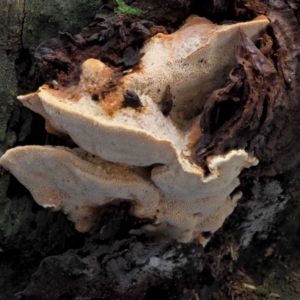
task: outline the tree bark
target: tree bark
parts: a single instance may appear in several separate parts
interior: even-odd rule
[[[242,177],[243,196],[235,211],[211,240],[205,249],[197,242],[182,244],[175,241],[167,241],[154,245],[147,244],[144,240],[128,234],[129,229],[143,221],[130,216],[128,204],[124,204],[104,214],[94,232],[87,234],[78,233],[62,213],[55,213],[40,207],[34,202],[26,189],[1,168],[0,179],[0,299],[153,299],[157,298],[174,299],[275,299],[280,296],[284,299],[297,299],[299,292],[298,236],[300,231],[299,218],[299,192],[300,174],[297,168],[299,162],[298,131],[299,101],[298,88],[300,39],[298,34],[300,10],[299,4],[295,1],[278,0],[271,4],[266,1],[205,1],[201,2],[180,0],[152,1],[137,0],[125,2],[147,13],[147,18],[156,22],[151,26],[152,33],[172,31],[191,13],[200,14],[216,22],[248,20],[261,13],[267,14],[272,22],[266,33],[272,40],[271,46],[261,43],[260,50],[267,60],[274,62],[277,72],[272,78],[256,66],[255,59],[249,63],[253,48],[248,48],[245,41],[238,57],[240,64],[243,60],[248,68],[239,67],[240,81],[239,90],[230,82],[230,97],[223,98],[216,92],[208,100],[202,116],[203,139],[199,141],[198,159],[201,164],[207,155],[222,153],[227,149],[241,146],[258,156],[263,164],[253,172],[244,173]],[[19,1],[1,0],[0,5],[0,65],[0,153],[15,145],[34,144],[62,144],[61,140],[48,135],[44,129],[43,120],[18,104],[15,96],[36,90],[43,83],[56,79],[57,74],[52,73],[51,64],[43,65],[34,58],[39,57],[38,46],[54,38],[62,39],[64,48],[70,38],[80,32],[84,36],[92,35],[94,28],[90,23],[105,22],[107,26],[121,21],[138,22],[134,17],[113,16],[114,1],[53,1],[27,0]],[[220,123],[214,117],[224,102],[236,97],[235,93],[242,94],[247,101],[234,109],[234,114],[226,116],[226,122]],[[270,110],[262,108],[266,122],[256,122],[248,115],[264,101],[269,102],[275,103]],[[116,42],[108,52],[101,55],[113,65],[124,49]],[[277,94],[272,98],[264,98],[269,92],[266,87],[277,88],[271,85],[276,81],[278,85]],[[133,43],[140,44],[149,36],[133,35]],[[78,50],[76,58],[79,62],[90,52]],[[67,76],[59,77],[62,83],[75,79]],[[257,95],[248,95],[251,88]],[[265,117],[271,110],[273,118]],[[114,37],[118,41],[119,30]],[[276,98],[281,92],[282,98]]]

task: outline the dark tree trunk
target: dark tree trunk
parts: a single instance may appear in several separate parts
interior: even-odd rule
[[[4,170],[0,171],[0,299],[157,299],[277,299],[298,299],[300,295],[299,232],[299,192],[300,174],[297,167],[300,159],[299,59],[300,49],[300,4],[293,0],[262,1],[248,0],[199,1],[185,0],[152,1],[138,0],[125,2],[145,13],[143,17],[153,21],[143,33],[127,32],[121,25],[142,22],[135,17],[115,15],[112,10],[116,5],[115,1],[51,1],[29,0],[17,1],[1,0],[0,5],[0,67],[0,153],[15,145],[40,144],[60,144],[65,142],[46,133],[43,120],[17,103],[16,96],[36,90],[42,83],[57,80],[63,85],[78,77],[78,64],[90,56],[92,49],[84,49],[75,35],[80,32],[83,39],[92,39],[97,24],[102,23],[115,29],[112,34],[110,48],[98,53],[107,63],[135,64],[139,53],[122,56],[125,50],[133,45],[139,48],[148,37],[159,32],[170,32],[176,29],[188,15],[195,13],[217,22],[246,21],[260,14],[268,15],[270,26],[255,46],[243,37],[237,59],[237,66],[231,73],[228,85],[214,92],[205,104],[201,120],[202,135],[195,153],[199,164],[203,165],[207,156],[242,147],[261,160],[259,166],[244,172],[241,177],[243,196],[234,212],[213,236],[205,249],[196,241],[184,244],[172,240],[153,245],[140,238],[129,235],[129,230],[142,222],[129,214],[127,203],[104,213],[93,233],[86,234],[78,233],[62,213],[49,211],[36,205],[27,190]],[[36,50],[41,43],[49,48],[55,44],[58,53],[68,45],[72,39],[72,72],[58,76],[53,67],[54,60],[48,64],[41,63],[44,54]],[[132,44],[119,43],[121,32],[128,34]],[[224,110],[224,105],[231,106],[231,110]]]

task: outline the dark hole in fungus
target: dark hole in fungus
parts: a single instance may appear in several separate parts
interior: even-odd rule
[[[94,101],[98,101],[99,99],[99,95],[97,94],[93,94],[91,97],[92,100]]]
[[[134,91],[128,90],[127,89],[125,96],[124,94],[124,99],[122,105],[122,107],[131,107],[136,109],[141,107],[143,106],[138,96]]]
[[[202,232],[202,236],[207,239],[209,239],[212,235],[212,233],[210,232]]]
[[[160,108],[164,116],[168,116],[170,114],[173,104],[172,95],[170,87],[170,85],[168,85],[166,89],[162,98],[162,101],[160,103]]]

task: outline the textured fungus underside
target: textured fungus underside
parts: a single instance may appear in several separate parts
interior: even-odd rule
[[[155,220],[154,225],[148,225],[140,230],[144,232],[174,237],[180,241],[187,242],[194,238],[201,238],[201,232],[215,232],[223,223],[225,219],[233,210],[241,194],[237,193],[231,194],[239,184],[237,177],[242,169],[257,164],[256,159],[249,157],[244,150],[232,151],[225,155],[208,158],[208,167],[211,173],[209,176],[204,176],[201,168],[194,169],[194,174],[186,173],[181,179],[179,167],[170,165],[167,169],[162,171],[160,166],[153,167],[151,171],[144,169],[108,162],[78,149],[71,150],[63,147],[26,146],[14,148],[8,151],[3,155],[0,162],[6,169],[10,170],[23,185],[28,188],[37,203],[45,207],[51,207],[57,210],[63,210],[79,231],[84,232],[92,228],[98,215],[99,207],[110,203],[114,204],[124,200],[132,203],[134,215],[141,218],[147,218]],[[184,181],[180,186],[177,193],[175,187]],[[173,175],[177,170],[179,179]]]
[[[225,75],[234,64],[236,48],[240,39],[240,28],[253,39],[269,22],[263,15],[249,22],[217,26],[203,17],[191,16],[183,27],[171,35],[159,34],[149,40],[141,50],[143,56],[136,68],[120,76],[120,70],[114,69],[95,59],[88,59],[82,64],[79,84],[66,87],[45,85],[36,92],[19,98],[25,106],[42,115],[46,120],[47,129],[52,133],[68,136],[84,151],[36,146],[17,147],[8,151],[1,159],[1,164],[12,172],[31,192],[36,201],[43,206],[63,210],[82,232],[89,230],[95,223],[99,207],[122,200],[131,202],[134,216],[152,219],[153,223],[142,228],[138,231],[169,236],[185,243],[197,237],[205,244],[202,232],[215,232],[233,210],[241,194],[236,189],[240,182],[238,178],[241,171],[257,164],[258,160],[239,148],[206,157],[201,166],[195,163],[193,152],[195,143],[201,134],[197,123],[191,125],[193,116],[201,109],[208,93],[224,83]],[[162,107],[165,101],[169,101],[168,113]],[[115,169],[112,173],[107,171]]]

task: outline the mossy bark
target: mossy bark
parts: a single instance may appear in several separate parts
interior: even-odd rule
[[[7,148],[22,144],[28,137],[32,131],[40,133],[41,137],[32,137],[31,142],[36,142],[46,139],[42,128],[33,128],[43,123],[38,121],[31,122],[37,118],[28,110],[23,108],[16,99],[17,94],[27,93],[36,89],[39,83],[34,80],[36,69],[33,55],[37,46],[43,41],[57,36],[59,31],[66,31],[74,33],[91,22],[99,6],[99,0],[89,0],[43,1],[37,0],[0,0],[0,7],[0,131],[0,156]],[[32,211],[34,204],[30,196],[25,193],[21,186],[15,185],[8,173],[1,168],[0,175],[0,300],[13,299],[13,294],[26,285],[32,272],[30,265],[37,267],[40,260],[55,248],[51,243],[55,242],[47,229],[53,218],[45,211],[36,213]],[[65,217],[61,216],[58,227],[66,223]],[[43,226],[43,230],[35,230],[35,226]],[[50,243],[46,241],[49,237],[51,241]],[[32,257],[31,249],[35,253]]]

